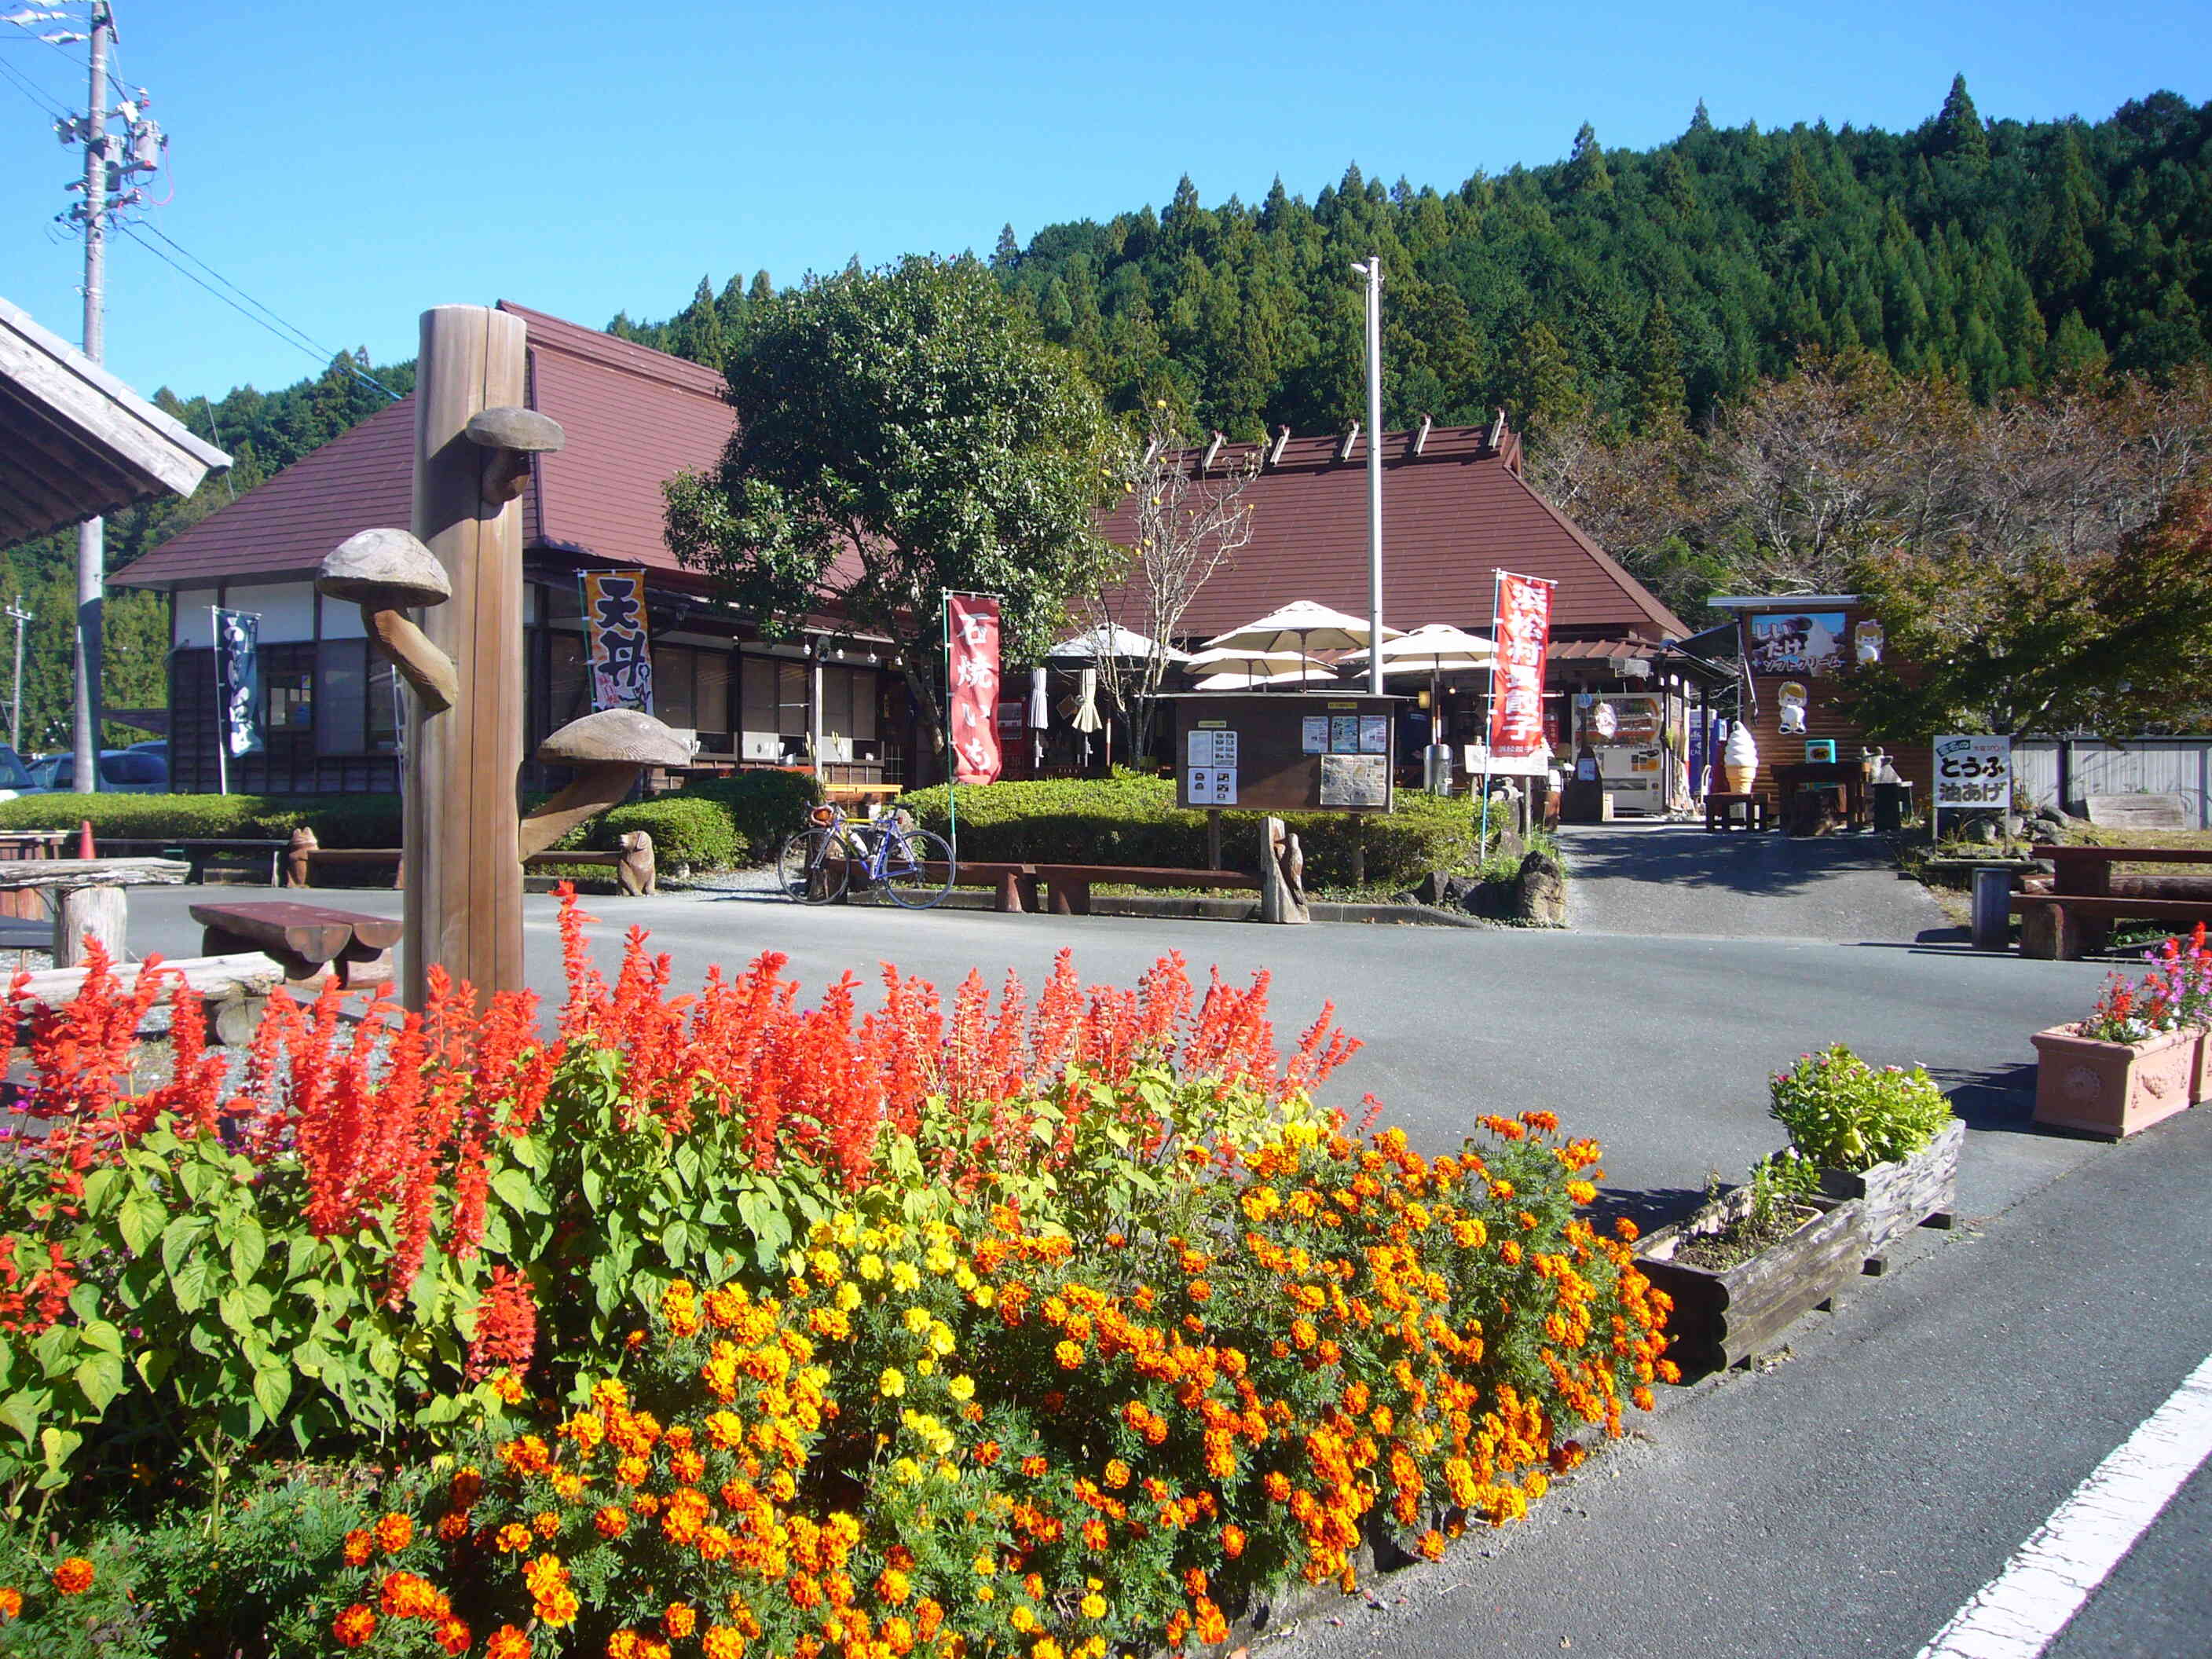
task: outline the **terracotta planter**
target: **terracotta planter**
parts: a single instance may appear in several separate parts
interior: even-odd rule
[[[1674,1300],[1669,1354],[1688,1376],[1743,1364],[1774,1347],[1785,1330],[1802,1314],[1833,1302],[1841,1287],[1857,1274],[1867,1253],[1866,1207],[1861,1200],[1815,1195],[1801,1201],[1808,1212],[1797,1231],[1750,1259],[1717,1272],[1674,1261],[1674,1253],[1688,1237],[1717,1231],[1749,1210],[1751,1188],[1735,1189],[1684,1220],[1649,1235],[1639,1250],[1638,1267]]]
[[[1965,1122],[1954,1117],[1919,1152],[1858,1172],[1824,1168],[1820,1172],[1823,1192],[1832,1197],[1863,1200],[1867,1212],[1868,1243],[1864,1272],[1878,1274],[1883,1271],[1889,1246],[1920,1224],[1948,1229],[1956,1204],[1958,1165],[1965,1133]]]
[[[2134,1133],[2195,1103],[2205,1090],[2206,1033],[2194,1030],[2160,1034],[2137,1043],[2113,1042],[2081,1036],[2073,1025],[2063,1025],[2036,1033],[2032,1038],[2039,1054],[2035,1122],[2118,1139]]]

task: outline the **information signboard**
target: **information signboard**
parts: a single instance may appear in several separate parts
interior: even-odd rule
[[[1395,709],[1404,699],[1366,694],[1282,693],[1188,694],[1170,698],[1178,714],[1177,805],[1193,808],[1237,808],[1272,812],[1332,810],[1378,811],[1389,810],[1395,762]]]
[[[1942,811],[2009,807],[2013,784],[2010,738],[1980,734],[1937,736],[1933,741],[1934,794],[1931,807],[1931,829],[1940,834],[1940,817]]]

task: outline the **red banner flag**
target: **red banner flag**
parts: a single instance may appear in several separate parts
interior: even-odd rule
[[[957,784],[980,785],[996,781],[1003,765],[996,720],[1000,681],[1000,603],[995,597],[955,594],[947,596],[950,696],[948,708],[949,738],[953,753],[953,779]]]
[[[1544,740],[1543,690],[1553,582],[1499,571],[1498,576],[1493,628],[1496,653],[1489,738],[1490,753],[1500,757],[1523,757],[1538,752]]]

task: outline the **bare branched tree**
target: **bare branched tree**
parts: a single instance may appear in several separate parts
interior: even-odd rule
[[[1226,446],[1217,433],[1209,447],[1181,448],[1164,420],[1156,418],[1147,443],[1127,481],[1135,511],[1127,567],[1117,582],[1099,586],[1073,607],[1086,629],[1100,678],[1127,719],[1132,757],[1149,757],[1157,705],[1184,615],[1206,582],[1252,540],[1254,507],[1247,495],[1261,471],[1261,446]],[[1149,647],[1142,657],[1121,653],[1121,629],[1143,636]]]

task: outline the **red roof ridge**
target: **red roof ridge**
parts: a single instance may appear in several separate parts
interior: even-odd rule
[[[496,303],[499,310],[521,318],[527,325],[529,348],[549,349],[720,400],[726,382],[720,371],[502,299]]]
[[[1367,459],[1367,435],[1363,433],[1353,443],[1349,455],[1340,458],[1346,434],[1336,433],[1252,441],[1224,441],[1214,453],[1214,471],[1231,462],[1248,460],[1255,452],[1272,457],[1279,440],[1283,446],[1279,458],[1267,460],[1262,471],[1269,474],[1304,470],[1318,471],[1338,467],[1364,467]],[[1501,453],[1490,445],[1488,426],[1447,427],[1431,426],[1417,455],[1411,451],[1420,429],[1411,428],[1382,434],[1384,471],[1405,465],[1491,459]],[[1170,458],[1189,467],[1203,461],[1210,446],[1194,446],[1170,452]]]

